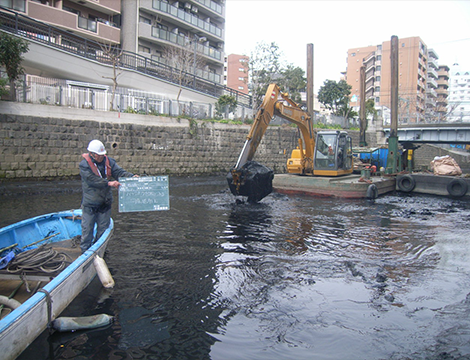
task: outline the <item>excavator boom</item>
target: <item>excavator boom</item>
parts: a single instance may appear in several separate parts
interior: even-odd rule
[[[291,158],[287,163],[288,172],[304,175],[314,175],[337,176],[352,172],[352,168],[345,170],[339,169],[346,161],[346,157],[351,156],[351,151],[347,151],[344,141],[338,142],[340,132],[336,132],[332,136],[326,137],[319,136],[320,142],[320,147],[316,149],[316,142],[310,115],[301,109],[286,93],[281,93],[280,87],[275,84],[270,84],[262,103],[256,115],[236,164],[227,175],[227,180],[232,194],[236,195],[247,196],[249,202],[257,202],[272,192],[273,171],[266,167],[253,161],[253,158],[270,122],[274,116],[278,116],[295,124],[299,129],[301,135],[298,148],[293,150]],[[314,161],[319,155],[318,166],[326,166],[323,171],[314,169]],[[348,136],[342,131],[342,137]]]

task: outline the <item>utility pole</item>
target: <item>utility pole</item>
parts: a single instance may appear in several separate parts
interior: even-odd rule
[[[365,104],[365,81],[366,83],[365,74],[365,66],[363,65],[360,69],[360,115],[359,113],[360,121],[360,132],[359,147],[363,147],[367,146],[366,137],[367,122]]]
[[[313,122],[314,116],[314,76],[313,72],[314,66],[314,61],[313,57],[314,49],[314,44],[307,44],[307,100],[306,98],[307,106],[307,110]]]
[[[399,65],[398,40],[398,36],[392,36],[391,41],[391,90],[391,116],[390,135],[388,141],[388,153],[386,173],[393,174],[397,172],[398,146],[398,138],[397,133],[398,123],[398,94],[399,72],[398,63]]]

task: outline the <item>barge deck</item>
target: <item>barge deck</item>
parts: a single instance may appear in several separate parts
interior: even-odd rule
[[[274,176],[273,185],[273,191],[286,194],[301,194],[315,196],[335,197],[346,198],[374,198],[395,191],[396,186],[394,177],[389,178],[377,176],[372,176],[365,181],[360,175],[353,174],[339,177],[323,177],[305,176],[289,174],[278,174]]]

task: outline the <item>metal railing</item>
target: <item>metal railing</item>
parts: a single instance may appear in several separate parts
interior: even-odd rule
[[[112,54],[107,53],[99,43],[70,33],[27,17],[4,7],[0,6],[0,30],[14,34],[35,42],[73,54],[77,56],[104,64],[113,65]],[[245,106],[251,106],[251,96],[245,94],[217,83],[212,82],[187,72],[182,72],[178,69],[134,53],[123,51],[119,58],[118,68],[129,69],[152,77],[158,80],[162,80],[218,98],[223,95],[230,95],[235,97],[237,102]]]
[[[212,119],[216,117],[215,103],[208,103],[189,101],[178,101],[161,94],[120,87],[115,90],[114,97],[111,86],[60,79],[46,78],[26,74],[21,82],[20,80],[16,89],[17,98],[19,102],[75,108],[90,109],[101,111],[108,111],[112,110],[120,112],[153,115],[159,115],[175,117],[183,116],[195,119]],[[253,118],[252,109],[239,104],[233,113],[233,119],[242,119]],[[6,73],[0,72],[0,77],[6,77]],[[111,110],[111,100],[113,104]]]

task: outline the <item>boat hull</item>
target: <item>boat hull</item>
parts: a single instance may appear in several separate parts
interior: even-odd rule
[[[103,257],[114,228],[113,220],[111,219],[110,225],[103,235],[91,248],[81,255],[34,295],[0,321],[0,350],[4,359],[14,359],[36,339],[48,326],[72,301],[92,280],[96,275],[96,270],[93,264],[93,260],[96,254]],[[4,247],[16,237],[19,243],[24,240],[18,238],[18,234],[23,234],[30,242],[34,235],[34,227],[51,230],[46,227],[49,221],[54,232],[60,229],[63,233],[60,237],[73,237],[81,234],[81,220],[76,218],[81,215],[81,210],[74,210],[44,215],[11,225],[0,230],[0,247]],[[27,228],[31,229],[29,233]]]
[[[415,173],[411,174],[404,174],[397,176],[396,190],[407,193],[415,193],[428,194],[442,196],[446,196],[454,198],[466,198],[470,197],[470,178],[455,176],[437,175],[425,173]]]
[[[350,175],[339,177],[326,177],[304,176],[289,174],[278,174],[274,176],[273,187],[274,191],[286,194],[301,194],[313,196],[335,197],[346,198],[367,198],[368,190],[370,185],[374,184],[377,189],[377,197],[395,190],[395,179],[391,178],[385,178],[372,176],[366,181],[362,181],[360,175]]]

